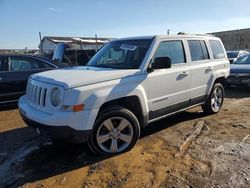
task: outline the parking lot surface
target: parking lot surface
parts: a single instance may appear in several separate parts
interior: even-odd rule
[[[152,124],[144,129],[142,132],[141,138],[135,147],[129,152],[115,156],[98,156],[91,154],[85,144],[78,145],[74,145],[66,143],[54,143],[47,139],[39,136],[31,129],[26,127],[19,115],[18,109],[13,109],[1,108],[0,117],[0,187],[15,187],[20,186],[24,188],[35,187],[250,187],[250,89],[231,88],[226,91],[226,97],[224,106],[221,112],[215,115],[205,116],[199,107],[177,115],[173,116]]]

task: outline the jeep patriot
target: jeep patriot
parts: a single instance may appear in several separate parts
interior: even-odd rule
[[[20,98],[19,103],[20,114],[27,125],[36,129],[38,133],[49,136],[54,139],[64,139],[75,142],[87,142],[93,152],[104,154],[122,153],[131,149],[136,143],[140,135],[141,129],[151,123],[184,110],[200,105],[206,114],[213,114],[219,112],[222,107],[224,98],[224,91],[223,86],[229,73],[229,62],[223,45],[220,39],[210,35],[182,34],[176,35],[138,37],[118,39],[109,42],[90,60],[86,66],[72,67],[44,72],[32,75],[29,79],[25,95]]]

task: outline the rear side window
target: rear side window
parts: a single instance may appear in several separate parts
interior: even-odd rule
[[[205,41],[197,40],[189,40],[188,43],[190,49],[191,57],[192,61],[199,61],[209,59],[209,56],[207,48]]]
[[[15,57],[11,57],[10,60],[10,70],[13,71],[25,70],[29,70],[32,69],[32,63],[28,60],[27,60],[24,58]]]
[[[10,57],[10,70],[13,71],[29,70],[40,69],[51,68],[52,66],[48,64],[38,60],[32,58],[20,57]]]
[[[164,41],[166,42],[161,42],[157,50],[156,51],[154,58],[161,57],[167,57],[171,58],[171,64],[175,64],[184,63],[186,62],[184,50],[183,46],[182,41]]]
[[[209,40],[210,45],[212,50],[214,59],[221,59],[225,58],[225,55],[224,50],[220,41],[216,40]]]

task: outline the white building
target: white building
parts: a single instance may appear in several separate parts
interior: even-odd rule
[[[97,50],[103,46],[103,44],[107,43],[110,39],[111,38],[91,38],[73,37],[58,37],[44,36],[39,45],[39,47],[41,54],[49,54],[53,53],[58,43],[64,43],[68,45],[70,50]]]

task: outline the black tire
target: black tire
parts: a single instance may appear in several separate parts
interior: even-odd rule
[[[222,84],[220,83],[215,83],[207,100],[205,104],[203,105],[202,106],[203,111],[207,114],[209,115],[212,114],[218,113],[221,109],[223,105],[224,99],[224,88]],[[213,99],[216,97],[214,97],[215,93],[215,90],[221,92],[221,100],[220,102],[219,99]],[[215,107],[215,103],[217,103],[217,108]],[[214,102],[213,100],[214,100],[215,100]],[[216,100],[218,100],[217,102]]]
[[[95,122],[95,124],[92,132],[89,138],[88,144],[90,148],[91,151],[96,154],[117,154],[122,153],[128,151],[133,148],[137,141],[140,135],[140,126],[138,121],[136,117],[132,112],[125,108],[121,106],[110,106],[100,112]],[[104,122],[109,121],[107,120],[111,120],[114,129],[117,129],[122,136],[122,131],[126,129],[129,129],[130,133],[132,132],[134,134],[130,135],[129,134],[131,141],[128,145],[128,143],[124,144],[127,145],[124,149],[114,152],[115,151],[107,151],[108,149],[109,143],[110,141],[110,147],[111,149],[112,141],[116,139],[117,148],[118,148],[120,143],[121,148],[123,147],[122,142],[126,142],[121,139],[118,136],[110,135],[114,133],[105,127]],[[110,138],[102,144],[98,143],[98,138],[101,138],[100,137],[99,133],[102,131],[106,131],[105,135],[104,136],[108,135],[112,138]],[[126,126],[123,130],[119,131],[119,127],[120,123],[125,119],[129,124],[127,128]],[[107,148],[105,148],[106,146],[107,144]]]

